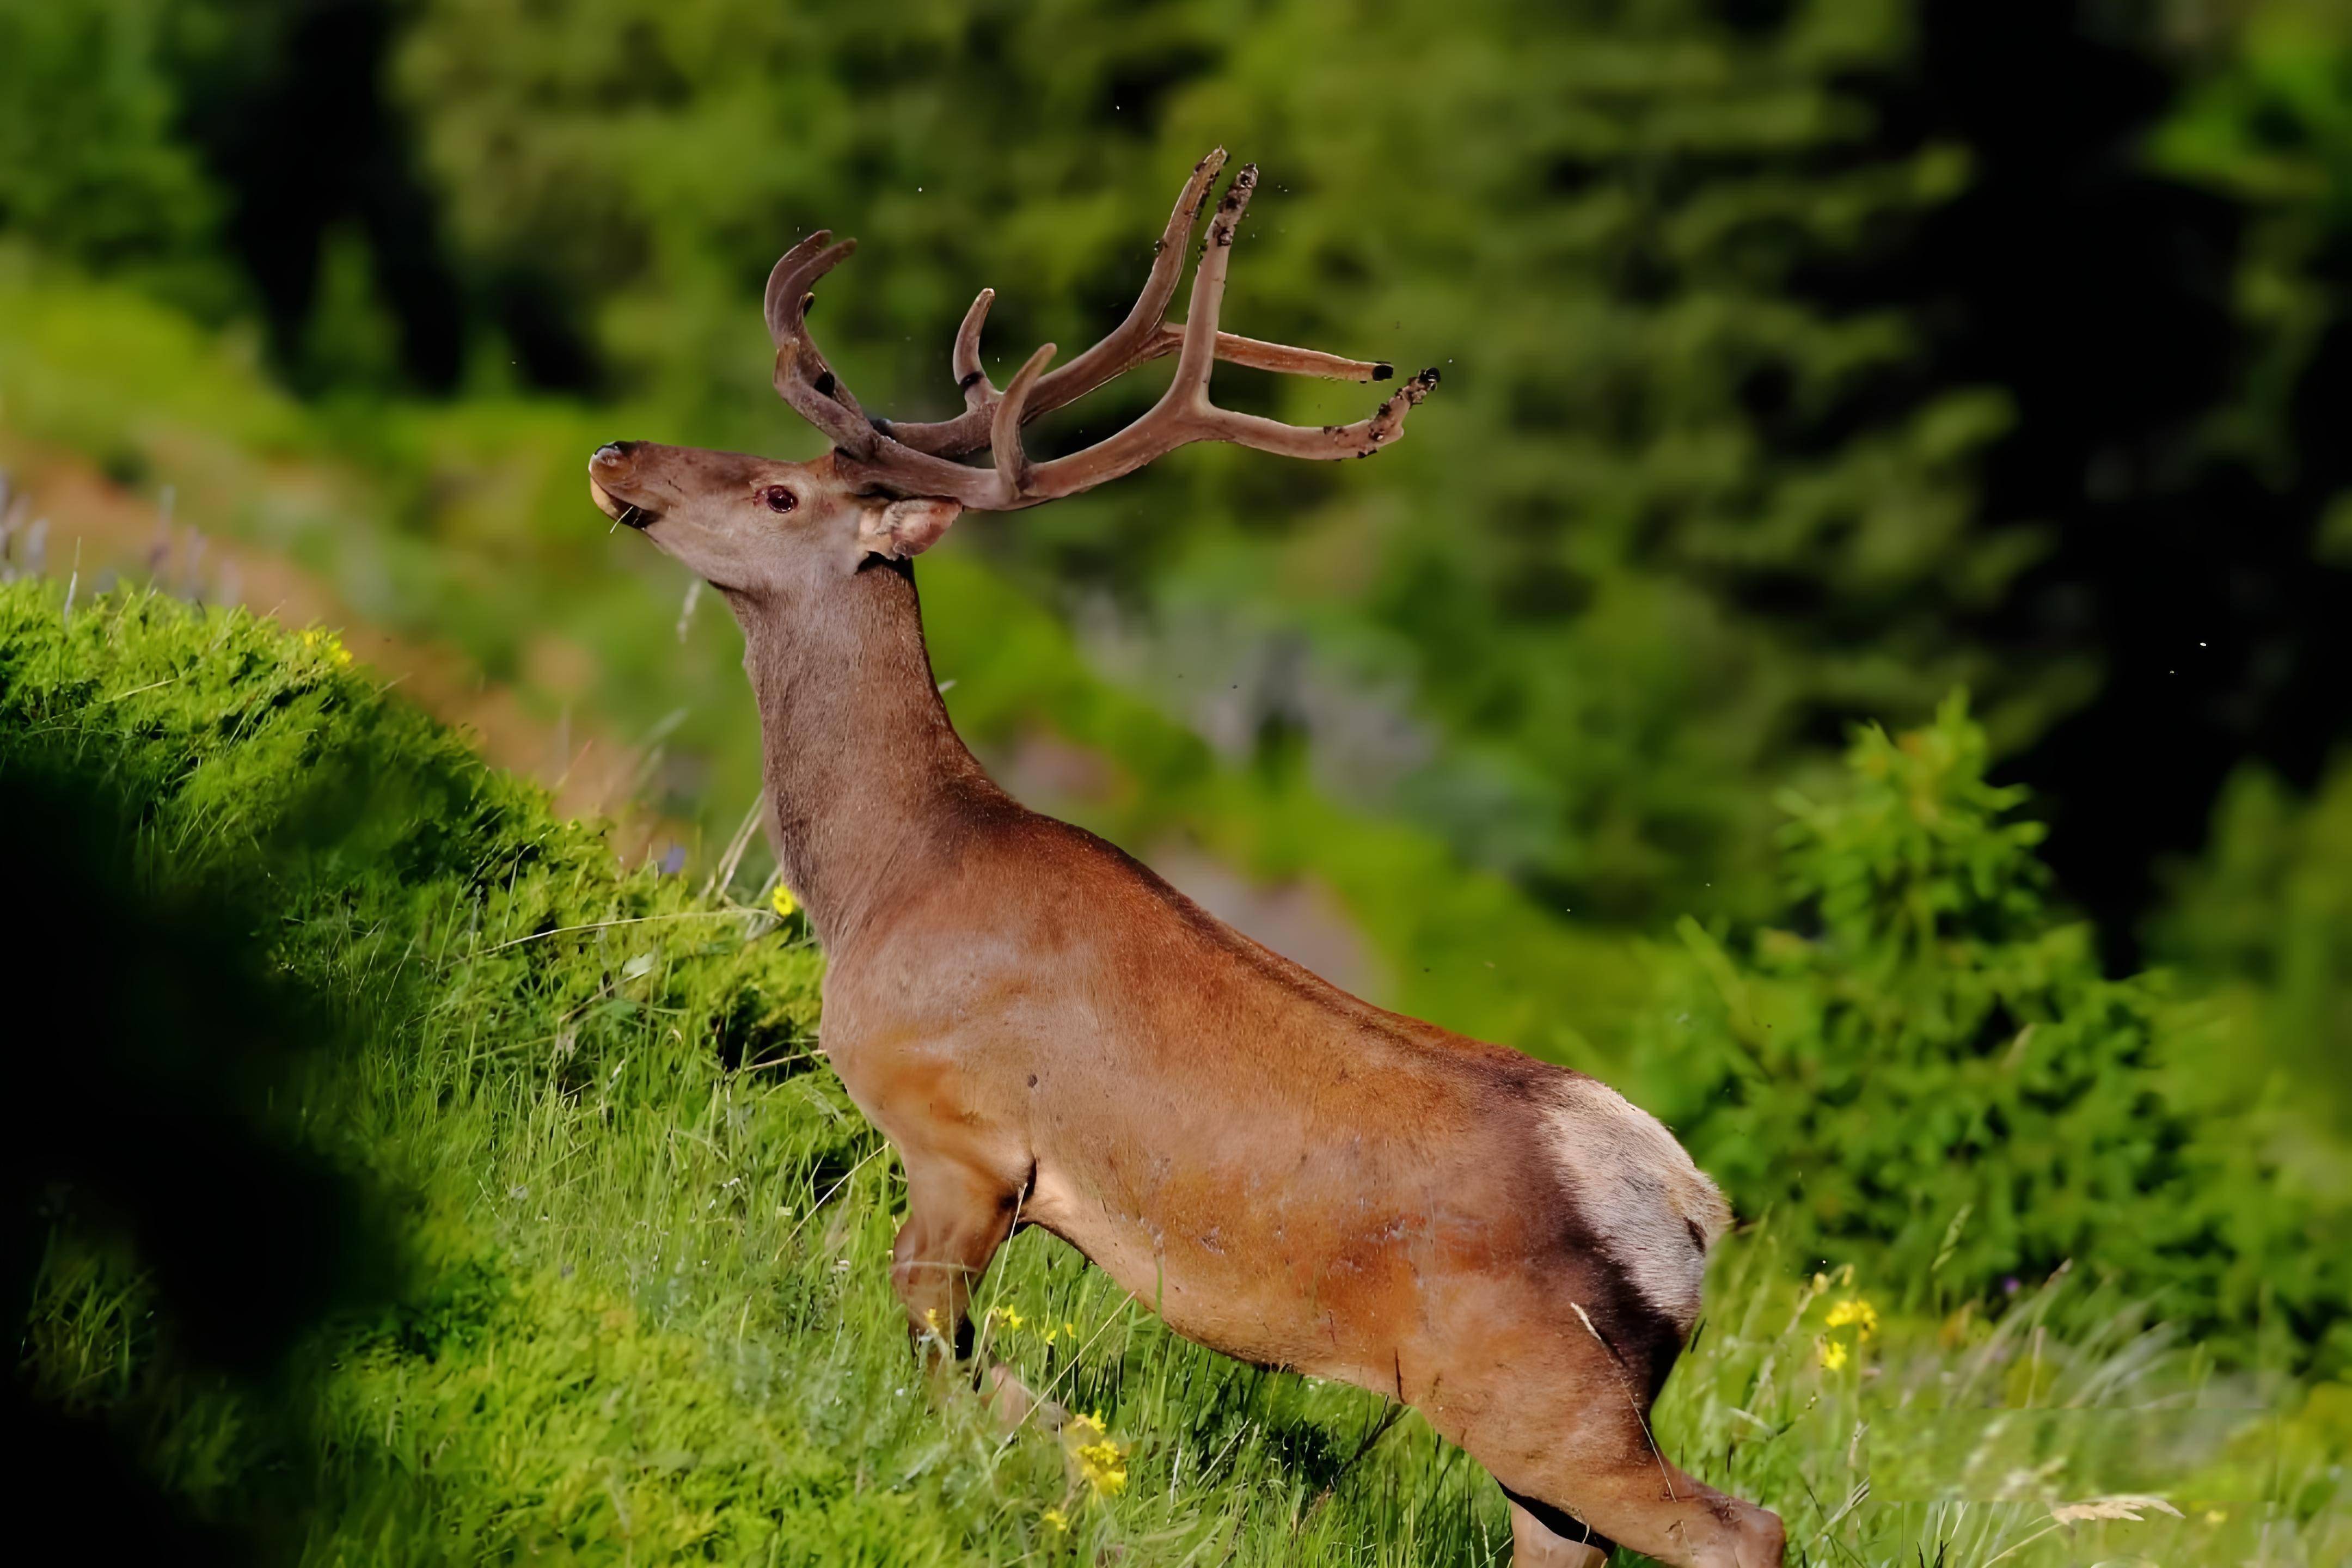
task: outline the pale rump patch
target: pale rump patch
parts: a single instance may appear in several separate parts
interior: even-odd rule
[[[1603,1083],[1581,1077],[1568,1080],[1560,1101],[1550,1113],[1561,1169],[1581,1216],[1646,1300],[1686,1333],[1698,1314],[1706,1253],[1730,1224],[1730,1209],[1720,1192],[1663,1124]]]

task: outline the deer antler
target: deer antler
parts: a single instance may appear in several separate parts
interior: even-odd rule
[[[775,379],[779,395],[830,439],[856,480],[900,494],[949,496],[972,510],[1011,510],[1080,492],[1128,473],[1187,443],[1220,439],[1296,458],[1323,459],[1370,456],[1399,437],[1407,413],[1439,383],[1434,367],[1410,378],[1369,417],[1347,426],[1298,426],[1215,407],[1206,395],[1210,372],[1217,359],[1274,371],[1360,382],[1385,380],[1393,367],[1221,332],[1216,324],[1234,235],[1257,181],[1255,165],[1245,165],[1231,182],[1211,221],[1183,324],[1164,320],[1181,269],[1183,248],[1226,155],[1219,148],[1195,165],[1169,219],[1143,290],[1124,322],[1087,352],[1048,374],[1054,345],[1040,348],[1002,392],[989,383],[979,363],[979,335],[994,291],[982,289],[957,331],[950,360],[967,408],[953,420],[904,425],[867,417],[815,347],[805,328],[812,285],[855,249],[819,230],[781,258],[769,280],[765,311],[777,351]],[[1022,449],[1020,426],[1171,351],[1180,356],[1171,386],[1148,413],[1104,441],[1058,459],[1034,465]],[[986,447],[992,452],[992,471],[950,460]]]

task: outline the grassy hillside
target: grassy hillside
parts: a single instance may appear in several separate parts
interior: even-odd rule
[[[368,1192],[400,1265],[382,1299],[322,1321],[276,1377],[241,1380],[205,1366],[169,1328],[186,1305],[68,1205],[44,1254],[19,1369],[37,1398],[118,1433],[162,1489],[285,1554],[320,1563],[513,1560],[1468,1563],[1496,1560],[1501,1500],[1463,1459],[1372,1395],[1237,1366],[1181,1343],[1049,1237],[1024,1236],[983,1289],[991,1344],[1101,1426],[1111,1449],[991,1431],[967,1399],[936,1397],[915,1378],[885,1277],[899,1173],[814,1052],[819,956],[747,886],[707,887],[616,868],[593,829],[554,821],[538,793],[495,773],[351,665],[332,637],[133,595],[62,611],[53,589],[0,588],[0,780],[60,770],[117,812],[142,886],[234,910],[274,969],[338,1022],[334,1042],[270,1089],[274,1115]],[[1716,1273],[1707,1325],[1660,1408],[1661,1436],[1696,1472],[1783,1510],[1810,1562],[2042,1563],[2129,1556],[2181,1563],[2335,1563],[2352,1547],[2340,1490],[2352,1399],[2214,1368],[2132,1304],[2063,1271],[1992,1323],[1968,1310],[1942,1322],[1863,1311],[1902,1292],[1848,1268],[1804,1279],[1781,1261],[1769,1224],[1738,1239]],[[2058,1504],[2158,1490],[2185,1514],[2059,1523]]]

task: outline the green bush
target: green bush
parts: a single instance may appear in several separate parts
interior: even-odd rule
[[[1863,1256],[1924,1301],[1997,1298],[2073,1260],[2159,1297],[2166,1316],[2246,1338],[2273,1310],[2305,1347],[2346,1346],[2345,1249],[2331,1251],[2246,1136],[2236,1107],[2191,1095],[2179,1068],[2189,1055],[2227,1045],[2210,1019],[2172,1001],[2161,977],[2103,975],[2089,929],[2053,911],[2037,824],[2013,817],[2024,792],[1989,784],[1987,739],[1956,697],[1928,727],[1895,738],[1867,729],[1850,746],[1848,789],[1825,802],[1784,795],[1785,923],[1730,937],[1683,921],[1684,950],[1665,963],[1666,1002],[1652,1029],[1654,1101],[1748,1215],[1769,1211],[1826,1262]]]

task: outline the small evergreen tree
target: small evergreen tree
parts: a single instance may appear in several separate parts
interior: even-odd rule
[[[1928,727],[1894,738],[1875,728],[1858,732],[1847,754],[1849,789],[1824,802],[1784,795],[1785,921],[1742,938],[1714,934],[1685,919],[1651,1062],[1662,1076],[1656,1103],[1748,1216],[1767,1211],[1826,1260],[1864,1255],[1890,1286],[1924,1300],[2000,1296],[2009,1281],[2041,1277],[2070,1259],[2162,1298],[2165,1313],[2203,1330],[2248,1327],[2275,1306],[2303,1343],[2316,1346],[2343,1317],[2343,1268],[2311,1236],[2305,1209],[2279,1189],[2234,1108],[2190,1102],[2168,1066],[2189,1044],[2214,1044],[2197,1016],[2170,1004],[2158,976],[2110,979],[2101,972],[2090,930],[2051,909],[2038,824],[2013,817],[2024,792],[1988,783],[1985,734],[1954,697]]]

